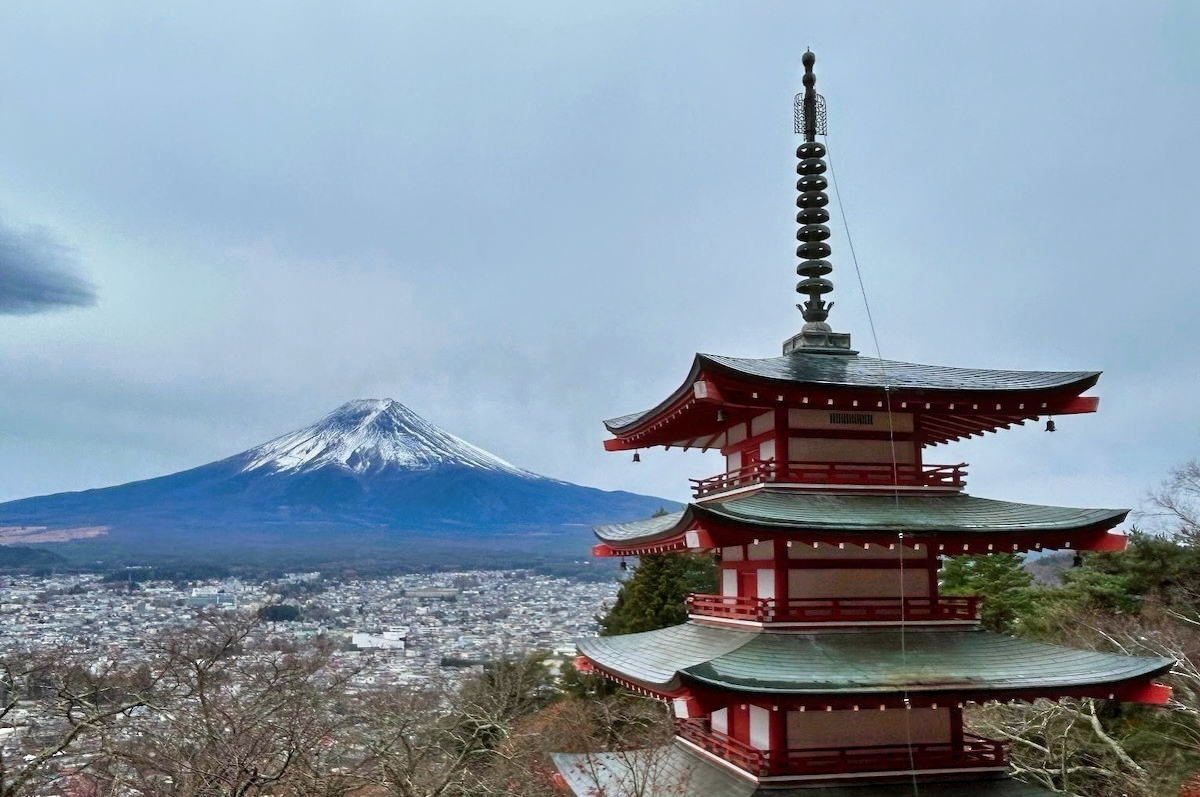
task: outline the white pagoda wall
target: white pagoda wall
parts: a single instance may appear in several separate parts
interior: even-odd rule
[[[795,543],[788,546],[787,598],[876,597],[933,597],[927,552],[906,547],[875,544],[867,546]],[[730,546],[722,549],[720,589],[722,595],[770,598],[777,597],[772,542],[766,540],[741,546]],[[820,567],[806,567],[806,560],[821,560]],[[752,573],[753,577],[739,578],[739,573]],[[893,566],[878,566],[885,561]],[[761,563],[757,568],[747,563]],[[905,565],[901,569],[901,556]]]
[[[910,442],[896,442],[894,446],[888,440],[869,440],[814,438],[793,438],[788,440],[788,461],[793,462],[841,462],[891,464],[894,453],[897,462],[907,464],[917,462],[914,444]]]
[[[902,580],[898,569],[826,569],[790,570],[788,574],[788,590],[790,598],[825,598],[836,597],[845,598],[868,597],[929,597],[929,578],[926,569],[911,568],[904,571]]]
[[[770,750],[770,732],[771,710],[755,705],[749,705],[749,744],[759,750]]]
[[[946,707],[928,708],[847,711],[788,711],[786,719],[786,734],[787,746],[792,749],[886,745],[914,743],[949,743],[951,739],[951,714]]]

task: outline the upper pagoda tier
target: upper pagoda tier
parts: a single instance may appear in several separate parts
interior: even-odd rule
[[[1055,372],[960,368],[915,364],[840,353],[814,353],[798,350],[778,357],[756,359],[697,354],[686,378],[671,395],[652,409],[615,418],[604,423],[614,437],[604,442],[607,450],[625,450],[659,446],[723,448],[730,443],[729,429],[766,411],[782,409],[817,410],[839,413],[886,413],[891,420],[870,418],[878,430],[910,439],[922,446],[944,443],[1008,427],[1045,416],[1095,412],[1099,399],[1080,395],[1096,384],[1100,371]]]

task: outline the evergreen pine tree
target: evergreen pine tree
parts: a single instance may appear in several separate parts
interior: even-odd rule
[[[623,582],[613,606],[606,614],[598,619],[602,636],[611,636],[652,630],[682,623],[687,619],[685,598],[688,593],[711,593],[716,591],[716,560],[710,555],[678,554],[652,554],[641,557],[627,580]]]

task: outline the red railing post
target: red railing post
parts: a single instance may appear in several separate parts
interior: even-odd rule
[[[842,774],[870,769],[880,771],[907,769],[914,764],[918,769],[996,767],[1007,764],[1006,748],[1001,742],[970,735],[965,735],[961,744],[934,742],[919,743],[909,746],[898,744],[855,747],[795,748],[772,750],[760,750],[712,729],[705,720],[676,720],[676,728],[679,736],[747,771],[761,776]]]
[[[848,598],[826,597],[779,599],[739,596],[692,594],[685,599],[689,614],[762,622],[801,621],[816,622],[872,622],[962,620],[977,620],[978,599],[974,596]]]
[[[705,479],[692,479],[694,497],[702,497],[726,490],[749,485],[780,482],[873,485],[884,486],[897,485],[963,487],[966,464],[917,466],[911,463],[815,462],[781,462],[773,458],[755,462]]]

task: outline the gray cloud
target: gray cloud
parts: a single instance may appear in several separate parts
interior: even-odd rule
[[[26,315],[66,308],[93,306],[97,297],[94,288],[78,274],[79,265],[75,252],[44,228],[17,230],[0,222],[0,315]]]

